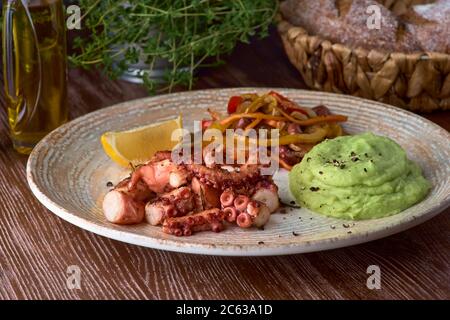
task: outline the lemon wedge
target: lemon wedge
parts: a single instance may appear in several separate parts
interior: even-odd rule
[[[172,132],[177,129],[182,127],[182,120],[181,115],[178,118],[139,127],[124,131],[110,132],[105,132],[101,137],[101,141],[104,151],[113,161],[122,166],[126,167],[131,163],[134,165],[140,164],[150,159],[157,151],[171,150],[179,141],[172,141]]]

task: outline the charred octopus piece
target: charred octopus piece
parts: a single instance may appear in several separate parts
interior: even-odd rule
[[[224,213],[218,208],[214,208],[190,215],[182,217],[170,218],[166,219],[163,224],[163,232],[171,234],[177,236],[188,236],[195,232],[209,230],[216,232],[221,232],[224,228],[223,222],[225,217]]]
[[[152,225],[157,225],[162,224],[165,219],[172,217],[183,216],[191,212],[195,209],[195,202],[194,195],[190,187],[181,187],[170,192],[160,195],[156,201],[147,203],[145,207],[145,213],[146,221]]]
[[[147,184],[148,188],[155,193],[163,193],[179,187],[187,183],[190,178],[189,171],[184,166],[173,163],[171,159],[171,151],[164,151],[162,152],[157,152],[152,158],[152,159],[145,164],[138,167],[134,170],[131,176],[131,180],[129,183],[129,189],[133,189],[140,180]]]
[[[267,223],[270,218],[271,213],[268,207],[262,203],[257,201],[252,200],[248,203],[247,208],[247,212],[250,216],[252,221],[252,225],[259,228],[263,226]]]
[[[280,206],[278,194],[278,188],[273,182],[265,181],[261,181],[256,185],[255,190],[251,198],[262,203],[266,205],[271,213],[275,212]]]
[[[196,200],[196,211],[200,211],[208,209],[216,208],[220,208],[220,193],[219,189],[215,188],[212,186],[205,183],[194,177],[191,182],[192,189],[195,194]]]
[[[178,167],[169,160],[161,160],[163,161],[151,162],[146,164],[139,167],[132,173],[131,180],[129,184],[129,188],[133,189],[139,181],[145,182],[149,188],[151,190],[157,193],[161,193],[167,191],[170,187],[170,173],[176,170]]]
[[[258,165],[245,165],[241,166],[239,171],[229,171],[225,169],[221,168],[209,168],[203,165],[195,164],[186,164],[186,167],[191,170],[192,174],[196,177],[202,182],[207,184],[217,189],[223,190],[229,187],[233,187],[252,183],[258,181],[261,177],[260,171]]]
[[[107,193],[103,201],[103,211],[107,220],[116,224],[134,224],[142,222],[144,215],[144,209],[145,203],[155,196],[155,195],[148,187],[145,183],[141,182],[137,183],[134,189],[130,190],[128,186],[130,179],[128,178],[123,180],[112,190]]]

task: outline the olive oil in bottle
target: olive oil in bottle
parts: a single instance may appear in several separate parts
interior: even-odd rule
[[[62,0],[3,0],[3,67],[7,109],[11,136],[14,148],[21,153],[29,153],[38,141],[51,131],[67,121],[68,114],[67,95],[66,37],[63,5]]]

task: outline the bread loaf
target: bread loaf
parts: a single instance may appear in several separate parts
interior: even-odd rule
[[[421,46],[424,51],[433,51],[437,52],[450,53],[450,0],[440,0],[433,3],[416,5],[409,8],[401,18],[408,22],[411,27],[412,31],[416,36]]]
[[[287,0],[281,3],[280,9],[283,17],[293,25],[302,26],[310,35],[317,35],[336,43],[341,43],[353,48],[363,48],[369,50],[374,49],[379,51],[408,53],[426,51],[433,51],[448,52],[450,38],[449,34],[450,22],[450,0],[411,0],[407,1],[357,0]],[[368,11],[369,7],[374,5],[378,7],[381,15],[380,28],[370,28],[368,22],[372,12]]]

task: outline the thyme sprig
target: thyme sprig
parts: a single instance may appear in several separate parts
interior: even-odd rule
[[[130,0],[123,1],[110,0],[80,0],[80,5],[85,13],[82,22],[89,36],[78,37],[73,41],[77,52],[68,58],[74,66],[84,67],[101,66],[110,77],[115,78],[121,75],[129,66],[138,62],[140,57],[150,66],[150,71],[162,59],[168,62],[164,72],[165,87],[157,86],[157,82],[146,73],[143,77],[144,83],[150,91],[170,91],[174,86],[182,85],[192,89],[195,72],[199,67],[215,65],[221,62],[220,57],[232,51],[237,42],[248,42],[250,37],[256,35],[263,37],[267,35],[269,26],[273,20],[278,6],[276,0]]]

